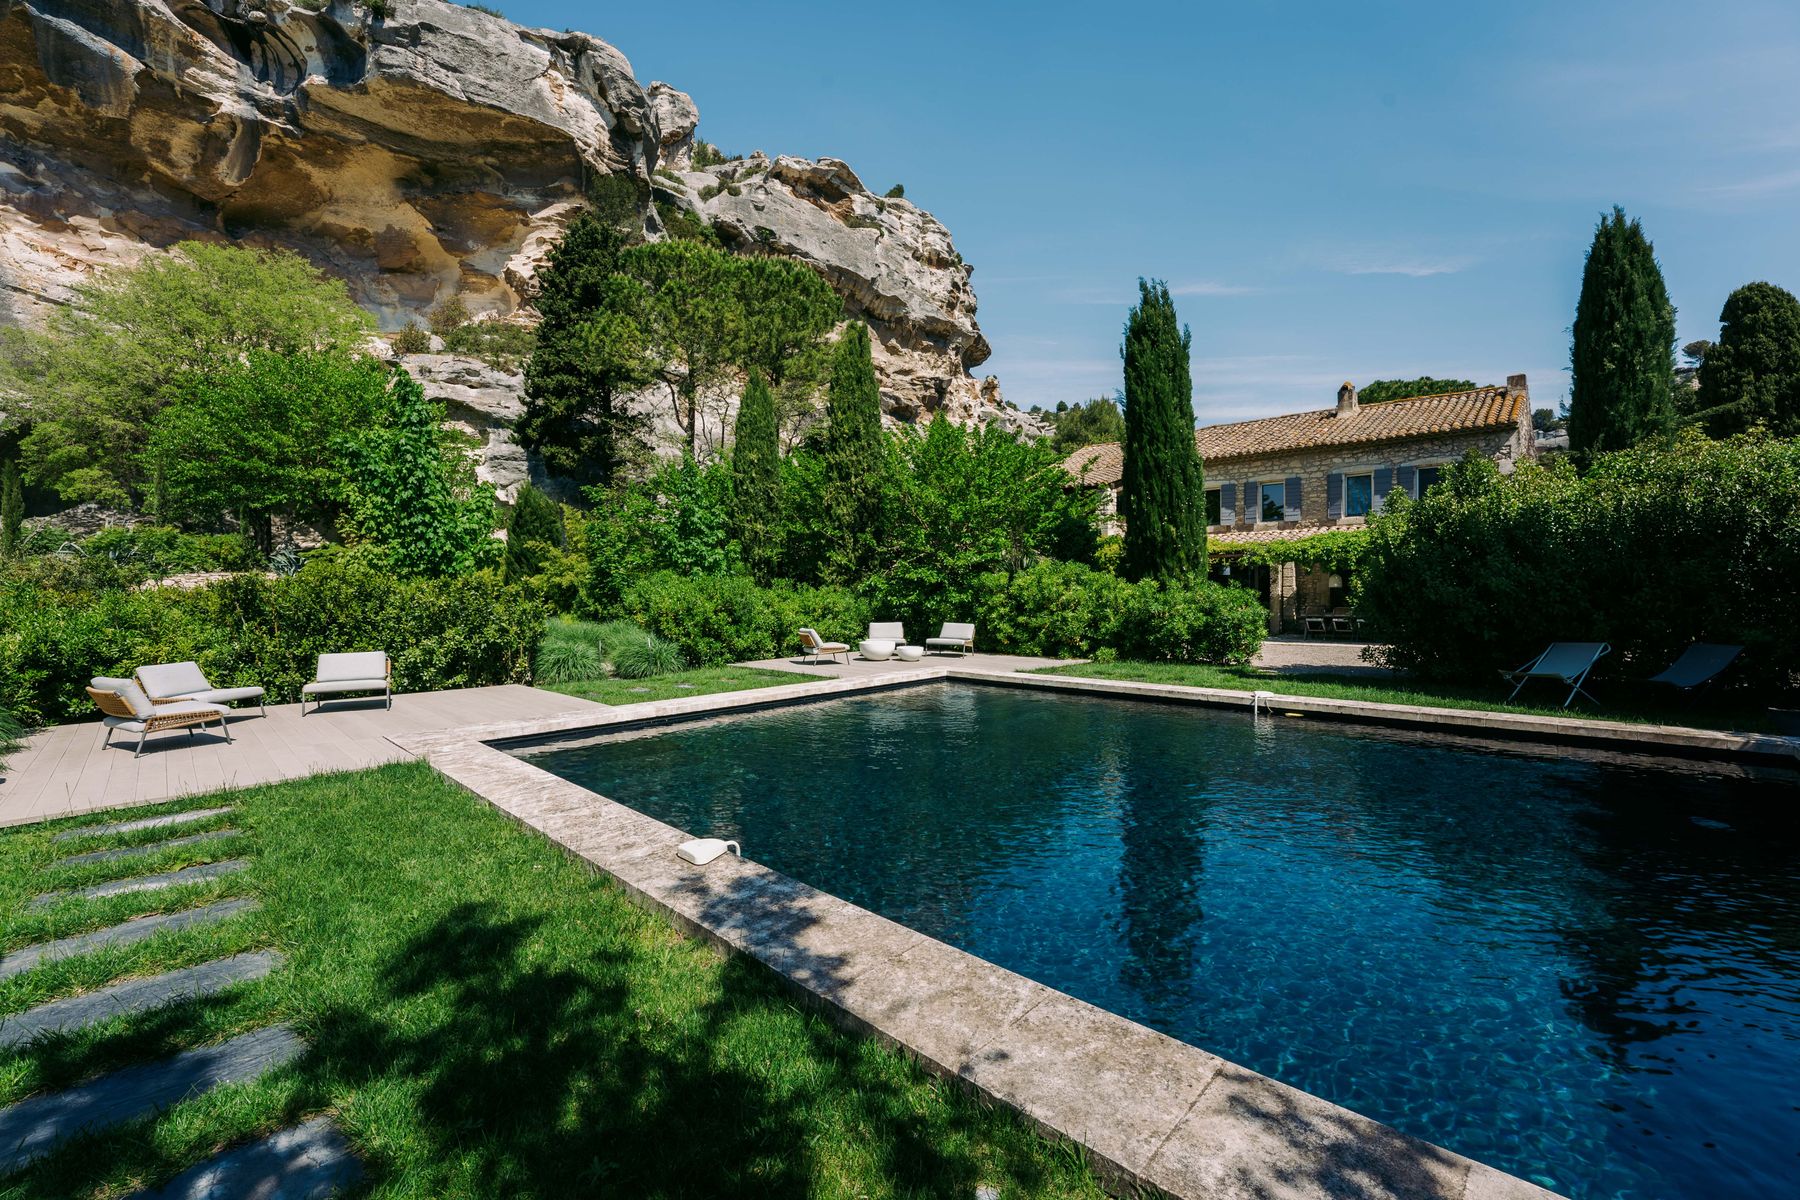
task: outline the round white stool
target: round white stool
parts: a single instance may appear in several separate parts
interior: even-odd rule
[[[887,661],[895,654],[895,644],[892,640],[876,639],[868,639],[859,642],[859,652],[862,658],[869,661]]]
[[[921,661],[923,654],[923,648],[915,645],[899,645],[894,648],[894,656],[901,661],[912,662]]]

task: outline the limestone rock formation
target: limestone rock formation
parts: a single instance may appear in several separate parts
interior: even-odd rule
[[[624,174],[699,211],[737,245],[791,255],[817,266],[875,331],[887,410],[900,421],[942,411],[961,421],[1025,419],[968,372],[987,357],[967,268],[942,224],[907,201],[877,198],[837,159],[758,158],[692,170],[698,112],[689,96],[662,82],[642,88],[621,52],[589,34],[532,29],[442,0],[386,0],[378,18],[364,2],[329,0],[315,11],[284,0],[0,0],[0,320],[35,321],[82,276],[193,237],[293,249],[341,278],[389,331],[458,295],[476,316],[504,316],[528,307],[535,275],[596,176]],[[516,483],[524,469],[507,432],[518,410],[517,375],[503,378],[474,362],[420,364],[430,386],[491,446],[483,469]]]

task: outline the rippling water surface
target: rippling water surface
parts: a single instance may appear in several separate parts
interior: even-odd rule
[[[1800,796],[1791,774],[1748,779],[1698,767],[1658,769],[1573,756],[1528,755],[1312,721],[1250,718],[1153,704],[957,685],[940,685],[676,726],[527,754],[538,765],[693,833],[741,839],[748,856],[1011,969],[1383,1121],[1577,1198],[1770,1197],[1800,1194]]]

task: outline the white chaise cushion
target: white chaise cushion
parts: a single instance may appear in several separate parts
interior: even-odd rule
[[[229,704],[237,701],[262,700],[266,690],[258,685],[232,688],[216,688],[185,694],[181,698],[185,700],[193,700],[216,704]]]
[[[388,670],[386,653],[377,652],[327,653],[319,656],[315,682],[323,684],[357,682],[364,686],[385,687]],[[379,681],[369,685],[370,680]]]
[[[212,689],[211,685],[195,661],[159,664],[138,667],[136,675],[145,692],[153,698],[181,698]]]
[[[898,644],[906,641],[902,622],[872,622],[868,628],[867,638],[873,640],[885,640]]]
[[[93,677],[90,685],[97,691],[110,691],[118,694],[140,720],[155,714],[156,708],[135,680],[111,677]]]
[[[388,689],[389,681],[385,678],[371,678],[367,679],[349,679],[311,682],[302,686],[303,695],[324,695],[363,691],[379,691]]]

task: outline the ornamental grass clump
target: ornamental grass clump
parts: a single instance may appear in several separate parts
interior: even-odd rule
[[[538,651],[534,665],[534,682],[541,684],[563,684],[599,678],[606,672],[597,644],[576,640],[546,640]]]
[[[678,648],[671,643],[646,633],[641,639],[633,639],[621,645],[613,655],[612,664],[614,673],[621,678],[639,680],[683,671],[688,666]]]

